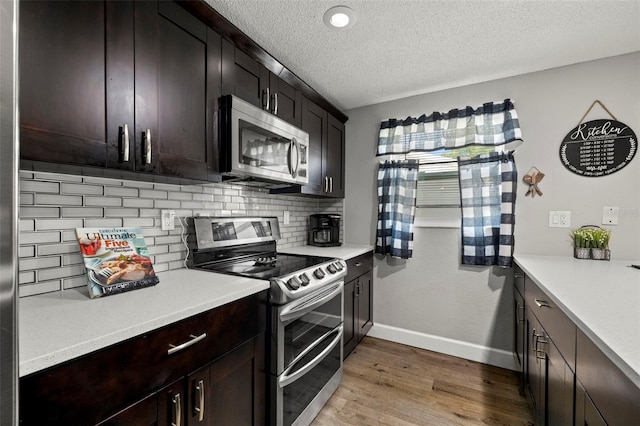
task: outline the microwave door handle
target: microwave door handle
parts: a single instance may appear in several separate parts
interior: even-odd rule
[[[314,300],[310,303],[305,299],[300,300],[299,302],[286,307],[279,314],[280,321],[284,324],[301,317],[317,308],[343,291],[344,281],[340,280],[335,283],[325,294],[321,295],[320,299]]]
[[[288,166],[290,175],[294,178],[296,178],[300,162],[299,153],[298,143],[296,139],[292,138],[290,143],[288,159]],[[295,168],[294,165],[294,148],[295,150]]]
[[[294,144],[296,151],[296,166],[295,168],[293,177],[295,178],[298,176],[298,172],[301,164],[300,145],[297,139],[293,138]]]
[[[294,363],[282,373],[278,381],[280,388],[283,388],[299,379],[306,374],[312,369],[326,358],[329,354],[341,341],[343,333],[343,327],[342,325],[338,327],[337,335],[331,343],[315,358],[310,362],[289,376],[290,370],[296,365]],[[311,346],[310,350],[315,346]]]

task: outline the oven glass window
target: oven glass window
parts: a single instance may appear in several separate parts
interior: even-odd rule
[[[320,363],[300,378],[283,389],[283,424],[286,426],[291,425],[340,368],[341,349],[341,341]],[[335,333],[331,335],[309,353],[296,363],[296,367],[303,367],[314,360],[332,341],[335,337]],[[295,368],[290,374],[294,374],[296,370]]]
[[[314,310],[295,320],[285,326],[284,355],[284,368],[290,365],[292,361],[307,348],[312,345],[332,331],[342,323],[342,293],[339,293],[331,299]]]

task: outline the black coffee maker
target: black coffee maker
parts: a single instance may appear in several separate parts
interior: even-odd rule
[[[341,216],[336,214],[314,214],[310,216],[309,227],[309,245],[323,247],[340,246],[340,224]]]

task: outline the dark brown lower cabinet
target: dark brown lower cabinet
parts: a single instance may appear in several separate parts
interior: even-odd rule
[[[516,267],[514,293],[524,288],[525,321],[524,382],[534,410],[536,425],[561,426],[640,425],[640,388],[581,330],[533,280]],[[518,332],[518,306],[520,302],[516,293],[514,305],[514,337]],[[518,359],[520,340],[516,337],[514,341],[514,356]],[[520,277],[524,278],[523,282],[518,281]]]
[[[64,424],[69,425],[201,425],[263,425],[266,418],[266,369],[265,357],[266,291],[228,304],[57,366],[20,379],[20,425]],[[196,338],[193,344],[173,353],[168,352],[173,347],[187,343]]]
[[[368,253],[352,259],[347,260],[347,275],[345,280],[344,295],[344,321],[343,344],[343,359],[348,356],[369,331],[373,324],[373,274],[372,270],[373,260],[373,253]]]

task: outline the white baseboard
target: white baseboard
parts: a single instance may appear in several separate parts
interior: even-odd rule
[[[516,370],[516,366],[514,358],[511,352],[447,338],[418,332],[381,324],[374,324],[367,335],[378,338],[441,353],[458,357],[494,366],[512,370]]]

